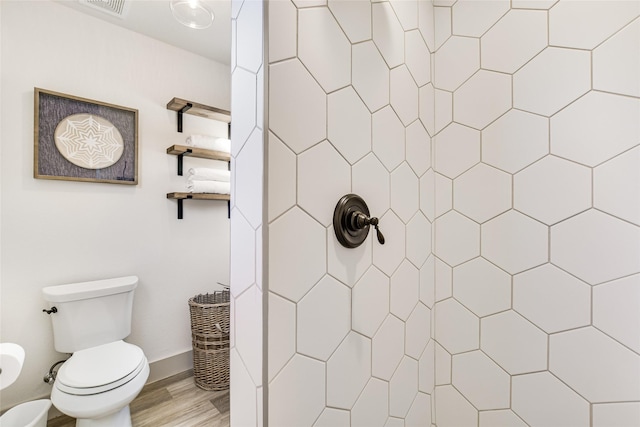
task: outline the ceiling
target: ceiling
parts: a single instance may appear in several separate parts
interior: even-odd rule
[[[114,16],[87,5],[77,0],[57,0],[58,2],[82,12],[111,23],[137,32],[224,64],[230,64],[231,37],[231,0],[201,0],[214,12],[215,18],[213,24],[207,29],[191,29],[181,24],[173,18],[170,7],[170,0],[125,0],[124,12],[122,17]]]

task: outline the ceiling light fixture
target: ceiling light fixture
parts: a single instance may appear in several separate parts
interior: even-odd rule
[[[210,27],[214,19],[214,13],[200,0],[172,0],[170,4],[173,16],[177,20],[184,25],[194,29],[204,29]]]

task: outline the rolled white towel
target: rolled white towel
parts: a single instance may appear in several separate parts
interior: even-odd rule
[[[206,168],[199,167],[201,168],[190,168],[188,174],[188,179],[196,181],[213,181],[230,182],[230,171],[222,169]]]
[[[230,153],[231,147],[231,141],[225,138],[221,138],[203,135],[192,135],[186,138],[185,144],[189,146],[223,152]]]
[[[187,184],[187,188],[189,192],[194,193],[207,193],[226,194],[230,194],[230,182],[211,181],[207,181],[189,180]]]

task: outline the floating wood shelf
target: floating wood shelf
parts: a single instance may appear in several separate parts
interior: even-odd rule
[[[175,111],[178,113],[178,118],[177,131],[182,133],[182,122],[183,114],[189,114],[219,121],[226,123],[231,123],[231,115],[229,111],[193,102],[178,98],[173,98],[167,105],[167,109]]]
[[[229,153],[199,148],[180,145],[174,145],[166,149],[167,154],[177,155],[177,173],[179,176],[183,176],[183,156],[188,156],[230,162],[231,158]]]
[[[177,200],[178,208],[177,215],[178,219],[183,219],[183,200],[187,199],[196,200],[221,200],[229,202],[230,200],[230,195],[226,194],[202,193],[171,192],[173,193],[167,193],[167,199]]]

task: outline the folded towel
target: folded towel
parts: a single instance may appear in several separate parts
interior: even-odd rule
[[[230,171],[222,169],[206,168],[199,167],[201,168],[190,168],[188,174],[188,179],[196,181],[215,181],[230,182]]]
[[[226,194],[230,194],[230,182],[211,181],[207,181],[189,180],[187,184],[187,188],[189,192],[194,193],[207,193]]]
[[[192,135],[187,137],[185,143],[189,146],[223,152],[230,153],[231,145],[231,141],[228,139],[209,136],[203,135]]]

